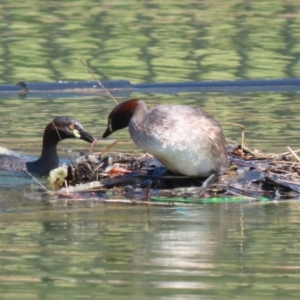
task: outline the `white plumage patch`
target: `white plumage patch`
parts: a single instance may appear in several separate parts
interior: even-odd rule
[[[141,148],[155,157],[170,170],[182,174],[192,176],[207,176],[214,172],[219,172],[222,168],[227,166],[227,154],[225,144],[225,139],[220,126],[212,117],[205,112],[199,109],[183,105],[174,105],[170,106],[162,105],[149,110],[142,118],[138,108],[131,119],[129,126],[129,132],[134,142]]]

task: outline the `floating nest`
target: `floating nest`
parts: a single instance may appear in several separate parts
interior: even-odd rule
[[[228,148],[229,162],[228,173],[218,177],[210,184],[203,188],[203,184],[207,178],[193,178],[170,173],[156,159],[149,155],[140,153],[118,153],[112,152],[105,155],[90,154],[79,157],[74,165],[53,170],[49,178],[51,189],[55,190],[54,194],[59,199],[77,200],[96,199],[105,202],[116,203],[143,204],[147,205],[152,204],[162,205],[216,202],[259,201],[268,201],[294,199],[300,196],[300,160],[295,151],[289,148],[289,152],[278,154],[264,154],[258,150],[252,150],[238,145]]]

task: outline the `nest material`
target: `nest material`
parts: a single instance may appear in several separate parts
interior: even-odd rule
[[[230,164],[227,173],[221,176],[203,192],[201,188],[205,178],[194,178],[173,174],[167,171],[156,159],[149,155],[111,153],[105,156],[87,155],[80,157],[77,161],[76,168],[69,166],[65,176],[62,181],[54,180],[54,187],[57,191],[60,198],[88,198],[92,197],[101,198],[104,202],[117,197],[121,202],[128,201],[132,204],[132,201],[151,202],[151,200],[173,202],[194,202],[209,198],[225,198],[237,196],[250,199],[265,200],[291,199],[300,196],[300,160],[294,151],[278,154],[264,154],[260,151],[243,148],[239,145],[230,148],[228,151]]]

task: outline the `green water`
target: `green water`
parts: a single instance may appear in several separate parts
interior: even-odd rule
[[[267,206],[207,205],[189,208],[181,207],[176,208],[115,206],[108,206],[97,203],[78,203],[68,206],[63,203],[45,206],[38,203],[24,204],[21,208],[15,203],[9,204],[18,206],[18,210],[1,214],[0,259],[1,266],[0,292],[3,299],[152,299],[221,299],[231,297],[270,299],[285,298],[299,295],[299,253],[300,247],[298,235],[299,207],[294,204],[276,206],[272,205]]]
[[[195,206],[151,207],[105,205],[94,199],[74,202],[57,201],[43,202],[34,187],[27,186],[23,179],[0,175],[0,299],[7,299],[236,299],[283,299],[299,297],[300,244],[298,231],[300,215],[297,199],[291,203],[204,204]],[[77,59],[82,58],[101,80],[113,80],[126,79],[133,83],[144,82],[168,82],[202,80],[222,80],[300,77],[300,31],[299,6],[296,1],[127,1],[29,1],[0,2],[0,83],[14,84],[18,81],[52,82],[62,80],[94,80]],[[244,94],[133,94],[132,97],[143,97],[151,107],[160,103],[183,103],[200,106],[212,114],[221,122],[235,122],[245,124],[248,145],[266,152],[285,152],[286,146],[299,147],[299,125],[300,101],[297,93],[254,93]],[[100,137],[104,131],[107,115],[114,105],[112,99],[94,96],[66,98],[47,95],[43,98],[0,97],[0,145],[28,154],[39,155],[43,127],[56,115],[70,115],[80,120],[88,131]],[[66,141],[60,148],[60,156],[67,157],[62,150],[65,146],[73,157],[88,146],[81,141]],[[240,131],[238,127],[223,126],[228,140],[240,141]],[[127,151],[138,150],[130,143],[121,142],[114,149]],[[128,132],[124,129],[111,137],[128,141]],[[95,149],[101,151],[110,141],[100,141]]]

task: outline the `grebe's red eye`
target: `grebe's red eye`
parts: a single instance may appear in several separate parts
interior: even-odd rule
[[[69,125],[69,129],[72,130],[76,129],[75,128],[75,126],[76,125],[73,124]]]

